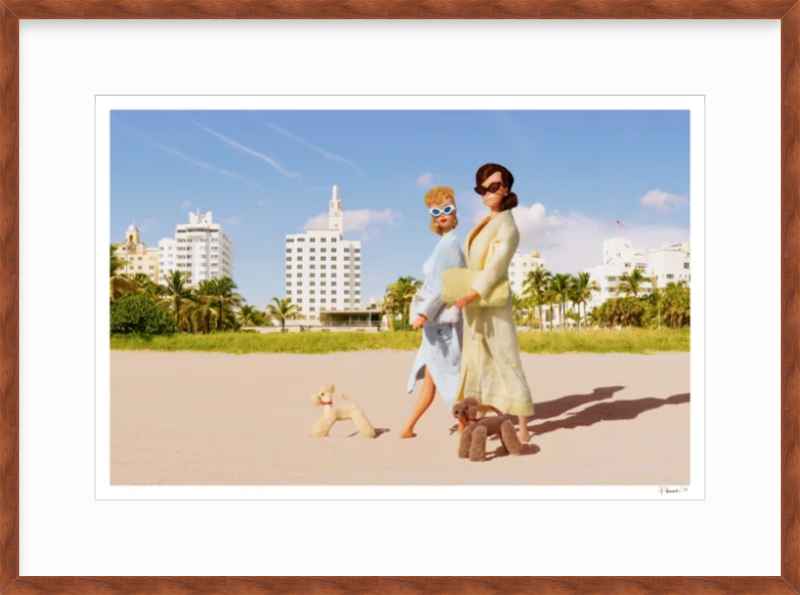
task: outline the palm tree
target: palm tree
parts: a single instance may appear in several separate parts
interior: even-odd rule
[[[119,269],[129,264],[129,262],[121,258],[116,252],[119,244],[110,244],[110,300],[114,300],[121,295],[134,292],[136,289],[136,285],[131,278],[124,274],[118,272]]]
[[[296,318],[300,315],[300,309],[295,303],[294,305],[289,297],[282,299],[276,297],[271,301],[274,302],[266,307],[267,316],[280,322],[281,326],[281,332],[286,332],[285,325],[286,321]]]
[[[545,296],[552,274],[542,267],[538,267],[530,271],[523,282],[523,290],[524,294],[529,296],[532,301],[532,305],[537,306],[539,311],[540,330],[544,330],[542,309],[545,302]]]
[[[205,295],[198,295],[195,302],[185,309],[191,324],[193,332],[206,333],[210,333],[217,328],[219,314],[216,308],[216,302],[213,296]]]
[[[690,291],[686,286],[686,282],[682,280],[677,283],[668,283],[662,294],[662,313],[669,328],[679,328],[690,323]]]
[[[410,306],[414,295],[422,285],[422,281],[417,280],[413,277],[401,277],[394,283],[387,287],[387,293],[390,302],[395,309],[395,313],[399,311],[403,328],[409,328]]]
[[[617,295],[623,295],[627,296],[632,295],[636,298],[642,290],[642,284],[649,282],[649,281],[639,269],[635,269],[630,273],[625,273],[620,278],[620,282],[617,288]]]
[[[526,307],[526,303],[524,299],[520,297],[515,293],[512,292],[511,298],[512,300],[512,310],[515,323],[515,326],[521,326],[522,321],[524,316],[524,312]]]
[[[201,282],[197,292],[198,295],[205,296],[212,298],[211,302],[217,310],[216,324],[218,329],[223,330],[227,327],[235,327],[236,319],[235,321],[234,307],[239,305],[245,299],[233,290],[238,288],[231,278],[225,276],[218,278],[214,278],[207,280]]]
[[[566,274],[556,274],[551,278],[549,286],[549,295],[551,300],[559,305],[559,312],[562,323],[562,329],[564,329],[566,322],[565,315],[566,313],[565,308],[566,302],[570,295],[570,276]]]
[[[580,306],[583,305],[584,317],[586,317],[586,304],[592,299],[593,293],[601,291],[596,280],[592,280],[589,272],[580,272],[577,277],[573,277],[573,284],[574,296],[580,315]],[[578,320],[579,324],[578,327],[580,331],[580,316]]]
[[[185,315],[189,313],[183,311],[194,303],[194,295],[192,291],[188,286],[189,280],[189,274],[176,270],[171,272],[166,278],[166,296],[160,300],[159,304],[166,305],[171,309],[179,328],[186,328],[188,327]]]
[[[259,312],[253,305],[240,305],[238,312],[239,323],[241,327],[249,326],[259,326]]]

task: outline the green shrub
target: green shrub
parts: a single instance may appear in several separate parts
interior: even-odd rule
[[[177,332],[177,327],[171,315],[166,309],[156,306],[151,299],[143,295],[133,294],[128,294],[120,297],[111,303],[110,324],[111,335],[120,334],[165,335]]]

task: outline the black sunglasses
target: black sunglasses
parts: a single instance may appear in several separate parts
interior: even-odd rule
[[[475,187],[475,192],[482,196],[488,192],[493,193],[497,192],[500,188],[504,186],[505,184],[501,182],[494,182],[490,186],[486,187],[480,185]]]

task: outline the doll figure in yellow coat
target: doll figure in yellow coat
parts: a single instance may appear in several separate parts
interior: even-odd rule
[[[480,403],[493,406],[505,413],[519,417],[519,438],[524,443],[531,440],[526,420],[534,411],[531,393],[521,365],[518,341],[510,296],[503,307],[481,307],[471,302],[487,294],[498,283],[508,279],[508,268],[519,243],[519,233],[511,211],[518,203],[517,197],[511,190],[514,179],[510,171],[498,164],[486,164],[477,171],[475,189],[491,212],[468,235],[464,248],[468,269],[479,271],[471,286],[471,291],[457,301],[456,305],[464,314],[464,333],[458,400],[468,397],[475,397]]]

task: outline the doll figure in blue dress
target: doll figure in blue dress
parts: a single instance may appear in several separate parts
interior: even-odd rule
[[[455,402],[459,387],[463,325],[461,311],[455,307],[448,307],[442,300],[442,274],[448,268],[466,268],[466,260],[463,250],[454,230],[458,224],[454,191],[447,187],[436,187],[428,191],[424,200],[431,216],[430,229],[441,237],[423,266],[424,282],[412,301],[410,316],[414,330],[422,328],[422,341],[411,371],[407,386],[408,394],[412,393],[418,380],[422,380],[422,388],[411,417],[400,435],[401,438],[413,438],[416,424],[433,401],[437,390],[450,409]]]

